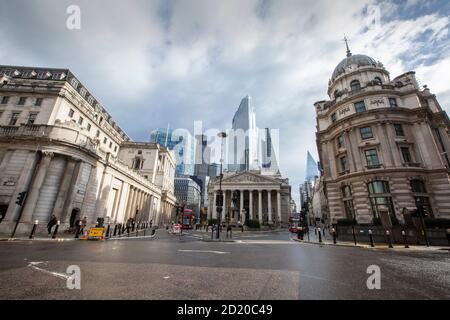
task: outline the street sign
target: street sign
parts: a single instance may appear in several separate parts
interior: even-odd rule
[[[104,228],[90,228],[89,231],[89,237],[101,237],[103,236]]]
[[[173,227],[173,233],[176,234],[181,233],[181,225],[179,224],[174,224]]]

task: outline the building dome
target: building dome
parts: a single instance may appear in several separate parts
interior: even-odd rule
[[[377,66],[377,62],[372,58],[366,55],[352,55],[349,51],[347,57],[338,64],[334,71],[332,75],[332,81],[333,81],[339,76],[344,73],[346,68],[351,65],[357,65],[358,67],[367,66]]]

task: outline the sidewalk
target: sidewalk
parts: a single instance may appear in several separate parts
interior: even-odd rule
[[[68,241],[81,240],[81,235],[79,239],[75,239],[75,236],[72,234],[58,234],[56,238],[54,239],[50,236],[47,237],[43,236],[36,236],[32,239],[28,239],[30,238],[26,236],[17,236],[13,238],[11,238],[4,234],[0,235],[0,241],[40,241],[57,242]]]
[[[423,245],[409,245],[409,248],[405,248],[404,244],[393,244],[393,248],[389,248],[389,245],[386,243],[374,243],[374,247],[371,247],[370,243],[359,243],[358,242],[356,246],[353,241],[340,241],[337,238],[337,242],[335,245],[333,242],[332,236],[329,234],[322,235],[322,242],[320,242],[318,237],[312,229],[311,229],[309,233],[309,240],[308,240],[308,235],[304,235],[304,240],[297,239],[297,236],[290,238],[293,240],[301,243],[318,245],[352,247],[362,248],[369,249],[380,249],[410,251],[420,251],[437,252],[441,252],[450,251],[450,246],[433,246],[427,247]]]

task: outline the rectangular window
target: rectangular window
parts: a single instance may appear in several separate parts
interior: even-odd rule
[[[43,98],[36,98],[35,104],[33,105],[37,106],[41,106],[43,101]]]
[[[1,102],[1,104],[7,104],[9,102],[9,98],[11,97],[7,96],[3,96]]]
[[[337,144],[338,148],[343,148],[344,146],[344,140],[343,135],[339,135],[341,136],[338,136],[337,140]]]
[[[389,101],[390,107],[398,107],[397,101],[396,98],[389,98]]]
[[[80,116],[78,122],[79,125],[82,125],[84,119],[82,119],[84,118]]]
[[[345,156],[341,157],[340,158],[340,163],[341,169],[341,173],[343,173],[347,171],[347,157]]]
[[[114,147],[114,152],[118,151],[117,150],[117,146]]]
[[[376,149],[368,149],[370,150],[365,150],[365,155],[368,168],[369,167],[375,166],[379,166],[380,164],[378,156],[377,151]]]
[[[364,128],[360,128],[360,132],[362,140],[370,139],[373,138],[373,133],[371,127],[362,127]]]
[[[11,118],[9,124],[10,125],[16,125],[18,119],[20,115],[20,113],[12,113]]]
[[[405,164],[406,163],[412,163],[412,159],[410,151],[408,147],[401,147],[401,153]]]
[[[68,114],[70,118],[72,118],[74,114],[74,110],[72,109],[70,109],[69,112],[69,114]]]
[[[334,114],[331,114],[331,119],[332,123],[336,122],[337,118],[336,113],[332,113]]]
[[[91,129],[91,124],[88,123],[87,126],[87,131],[89,132]]]
[[[34,124],[35,121],[37,117],[37,113],[30,113],[28,119],[27,124],[30,125]]]
[[[25,103],[27,99],[27,97],[20,97],[18,101],[18,105],[25,105]]]
[[[403,128],[401,124],[394,124],[394,127],[396,136],[405,136]]]
[[[112,142],[111,143],[110,141],[109,148],[112,148]]]
[[[353,105],[355,106],[355,110],[357,113],[366,111],[366,109],[364,101],[359,101],[361,102],[357,102]]]
[[[98,129],[96,133],[96,137],[97,139],[100,135],[100,131]]]
[[[108,143],[107,142],[107,138],[105,137],[103,141],[104,144]]]

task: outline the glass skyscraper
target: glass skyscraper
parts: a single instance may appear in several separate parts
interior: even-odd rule
[[[314,182],[316,177],[319,176],[317,163],[312,156],[308,150],[307,155],[307,159],[306,176],[305,180],[310,182]]]
[[[157,143],[162,146],[167,146],[169,150],[173,150],[176,162],[176,176],[189,176],[194,175],[195,161],[195,145],[193,136],[187,130],[174,130],[167,128],[157,128],[150,133],[150,143]]]

